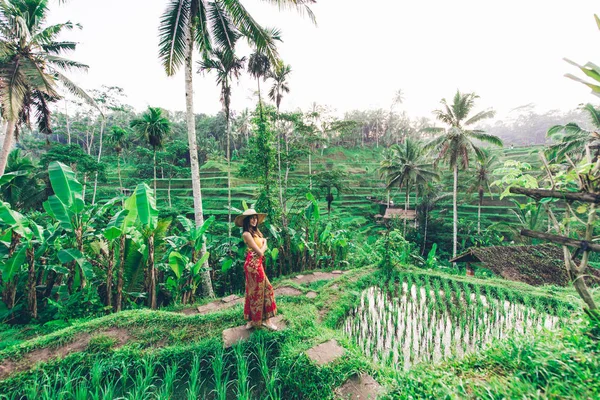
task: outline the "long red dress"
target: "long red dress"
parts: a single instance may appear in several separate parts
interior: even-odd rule
[[[264,269],[264,256],[260,257],[249,247],[246,257],[244,268],[246,283],[244,315],[244,319],[258,325],[263,321],[276,315],[277,309],[275,301],[273,288],[265,274]],[[253,237],[258,247],[262,247],[263,238]]]

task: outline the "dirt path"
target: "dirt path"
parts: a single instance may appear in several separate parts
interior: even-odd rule
[[[14,360],[6,359],[0,365],[0,380],[4,379],[13,373],[23,371],[31,368],[41,362],[46,362],[52,359],[62,358],[71,353],[84,351],[88,346],[91,339],[98,336],[106,336],[114,338],[118,341],[112,348],[117,348],[123,346],[128,340],[131,337],[126,329],[118,328],[112,328],[92,335],[87,333],[77,335],[73,341],[55,348],[51,348],[47,347],[34,350],[26,354],[19,360]]]

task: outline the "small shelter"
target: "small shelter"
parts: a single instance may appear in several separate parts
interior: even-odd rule
[[[545,244],[543,245],[474,247],[469,249],[464,253],[450,260],[450,262],[467,263],[467,275],[472,274],[471,264],[480,264],[491,271],[507,280],[518,281],[537,286],[548,284],[552,284],[560,286],[566,286],[571,282],[565,268],[562,248],[553,245]]]
[[[403,219],[414,220],[416,217],[416,211],[409,209],[405,211],[403,208],[387,208],[383,217],[384,220],[388,220],[396,218],[399,219]]]

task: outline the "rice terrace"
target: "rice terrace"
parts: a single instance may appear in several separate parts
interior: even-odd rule
[[[600,221],[600,69],[595,48],[600,42],[600,20],[595,2],[506,2],[496,4],[465,0],[423,2],[290,0],[0,0],[0,400],[216,399],[600,399]]]

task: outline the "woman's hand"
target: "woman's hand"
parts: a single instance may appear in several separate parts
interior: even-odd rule
[[[268,247],[267,242],[267,238],[263,238],[263,245],[262,249],[261,249],[263,253],[267,250]]]

